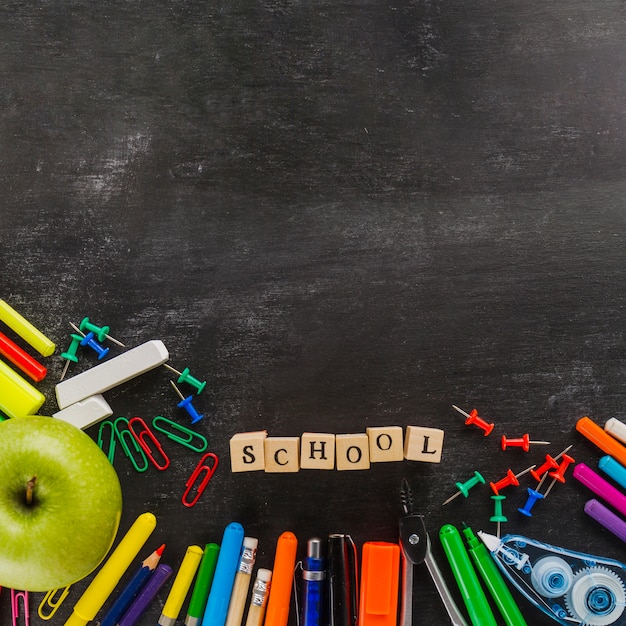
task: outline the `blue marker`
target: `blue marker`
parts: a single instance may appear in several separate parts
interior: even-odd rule
[[[626,488],[626,468],[612,457],[607,455],[600,458],[598,462],[598,466],[600,469],[624,488]]]
[[[214,576],[201,626],[224,626],[228,612],[229,604],[243,545],[244,531],[242,525],[237,522],[231,522],[224,531]]]

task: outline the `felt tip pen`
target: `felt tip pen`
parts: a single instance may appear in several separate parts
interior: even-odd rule
[[[298,540],[291,531],[285,531],[279,537],[277,543],[273,569],[272,583],[269,595],[265,622],[265,626],[287,626],[289,617],[293,576],[295,565]]]
[[[224,626],[226,620],[230,600],[242,549],[244,536],[244,530],[241,524],[237,522],[231,522],[225,529],[222,539],[214,576],[207,602],[202,623],[203,626]]]
[[[185,621],[186,626],[199,626],[202,620],[215,571],[219,550],[219,545],[215,543],[209,543],[205,545],[204,552],[199,568],[189,604],[187,615]]]
[[[325,560],[322,555],[322,541],[318,538],[310,538],[307,543],[307,555],[304,562],[302,576],[302,626],[320,626],[322,617],[322,610],[326,575],[325,566]]]
[[[462,530],[468,544],[468,551],[474,563],[502,616],[507,626],[528,626],[488,550],[484,544],[475,534],[470,527],[467,526]]]
[[[169,579],[173,572],[171,566],[164,564],[159,564],[155,570],[127,610],[120,619],[117,626],[135,626],[141,618],[149,606]]]
[[[469,614],[473,626],[498,626],[495,619],[463,543],[461,536],[456,527],[449,523],[441,527],[439,534],[440,540],[462,597]]]
[[[158,626],[174,626],[198,568],[203,555],[203,550],[199,546],[191,545],[187,549],[164,605],[161,616],[158,621]]]
[[[328,604],[329,618],[328,622],[330,626],[356,626],[358,613],[357,564],[356,546],[351,536],[347,534],[335,533],[328,536]]]

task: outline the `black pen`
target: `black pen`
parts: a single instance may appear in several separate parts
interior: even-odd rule
[[[350,535],[346,534],[330,534],[328,540],[328,585],[329,607],[329,626],[356,626],[357,620],[358,592],[356,547]]]

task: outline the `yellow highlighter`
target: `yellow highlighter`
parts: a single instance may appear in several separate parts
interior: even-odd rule
[[[193,545],[188,547],[169,594],[167,598],[160,617],[158,621],[158,626],[174,626],[200,563],[203,555],[203,548]]]
[[[136,520],[77,602],[69,619],[65,622],[65,626],[84,626],[93,619],[111,594],[121,578],[156,527],[156,517],[151,513],[143,513]]]
[[[2,361],[0,361],[0,413],[12,418],[36,414],[43,404],[45,400],[45,396],[21,376],[8,366]]]
[[[55,349],[55,344],[40,331],[2,299],[0,299],[0,320],[8,326],[23,339],[43,356],[49,356],[53,354]]]

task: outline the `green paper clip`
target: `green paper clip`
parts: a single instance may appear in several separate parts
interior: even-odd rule
[[[163,433],[170,439],[182,445],[195,452],[202,452],[206,450],[208,446],[208,440],[198,433],[176,423],[171,420],[161,416],[156,416],[152,422],[153,428]],[[166,424],[172,430],[168,430],[162,426],[159,426],[160,422]],[[195,438],[199,441],[198,445],[192,444]],[[183,433],[187,437],[183,437],[176,433]]]
[[[109,461],[113,466],[116,446],[116,433],[114,424],[110,421],[106,420],[101,422],[98,433],[97,443],[101,450],[106,453],[106,454]],[[110,433],[108,441],[108,450],[105,451],[106,440],[105,442],[104,432],[107,427],[110,428]]]
[[[114,431],[126,455],[137,472],[144,472],[148,469],[149,463],[147,457],[128,427],[129,421],[126,417],[118,417],[114,423]],[[134,450],[143,462],[143,466],[139,465],[134,456],[130,446],[127,440],[131,443]],[[123,423],[125,428],[120,429],[117,423]]]

